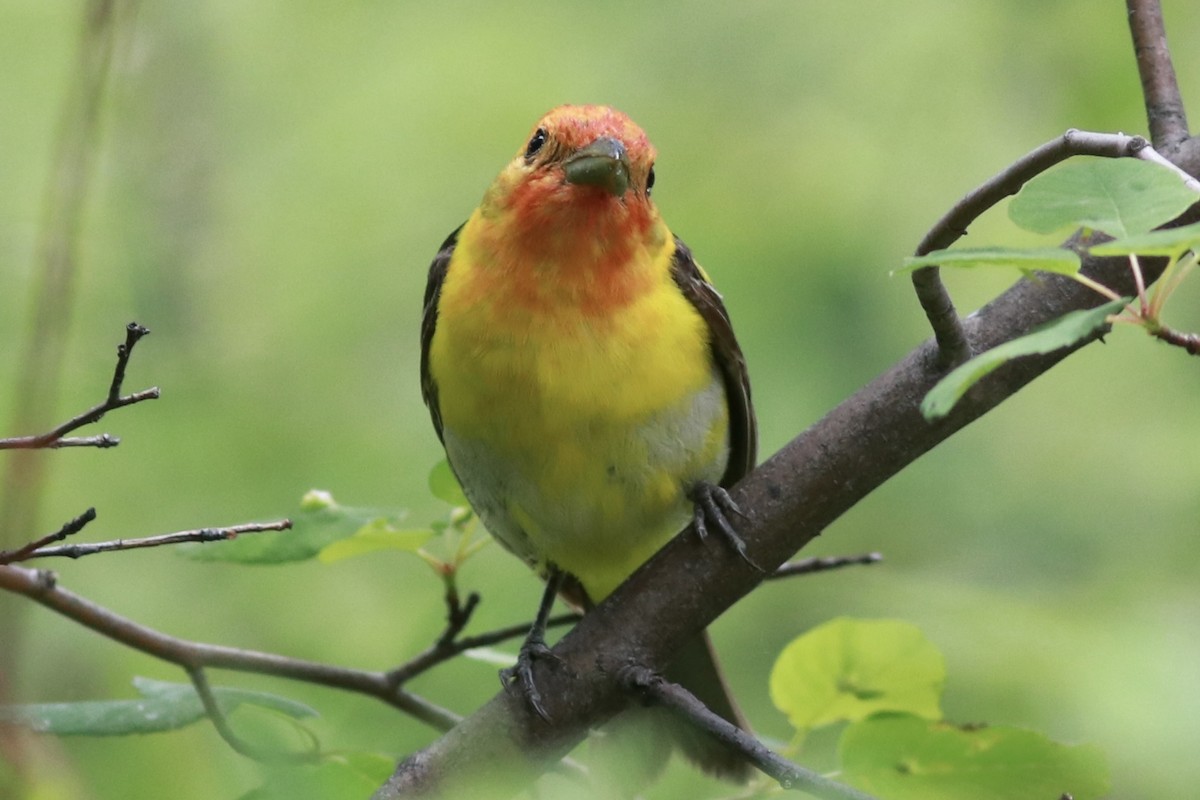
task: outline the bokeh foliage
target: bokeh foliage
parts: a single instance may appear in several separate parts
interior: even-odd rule
[[[323,486],[352,506],[408,506],[417,520],[443,513],[424,481],[440,451],[419,398],[417,329],[426,265],[539,115],[560,102],[610,102],[639,120],[659,148],[657,199],[669,223],[689,243],[724,293],[751,368],[765,455],[928,336],[906,278],[887,278],[951,201],[1019,155],[1069,127],[1144,132],[1145,124],[1122,2],[1027,0],[1002,4],[757,2],[749,3],[239,3],[221,0],[204,4],[144,4],[120,48],[104,113],[104,142],[80,247],[83,261],[61,415],[89,405],[103,393],[122,326],[133,318],[154,330],[135,357],[127,386],[162,385],[164,399],[105,421],[124,441],[116,451],[55,453],[43,524],[48,530],[93,504],[101,515],[87,535],[105,539],[290,514],[309,487]],[[765,586],[714,627],[738,694],[759,731],[786,738],[787,724],[768,702],[767,675],[778,651],[801,630],[837,615],[899,617],[916,623],[947,657],[947,718],[1030,726],[1063,741],[1099,743],[1111,761],[1115,796],[1184,797],[1199,783],[1200,695],[1196,533],[1200,533],[1199,378],[1193,359],[1142,337],[1125,335],[1079,354],[902,474],[838,522],[807,554],[884,550],[883,566]],[[396,663],[425,645],[443,622],[439,583],[418,559],[383,557],[289,567],[237,568],[146,551],[55,565],[65,586],[173,634],[374,668]],[[80,3],[9,0],[0,27],[0,183],[0,376],[11,385],[26,325],[36,238],[59,112],[80,26]],[[233,797],[258,783],[261,772],[200,725],[178,733],[127,740],[68,740],[41,756],[65,796],[112,798]],[[29,634],[10,688],[23,701],[127,697],[135,673],[178,682],[180,673],[24,605]],[[431,735],[373,701],[239,677],[232,684],[287,693],[320,710],[323,737],[347,747],[406,752]],[[540,590],[522,565],[493,547],[464,570],[463,585],[483,592],[479,630],[527,617]],[[497,690],[492,667],[462,661],[421,679],[414,688],[464,713]],[[1200,29],[1200,6],[1166,0],[1167,27],[1196,117],[1200,55],[1184,46]],[[947,276],[964,310],[986,302],[1008,279]],[[1191,285],[1174,300],[1172,321],[1183,330],[1200,328],[1200,289]],[[652,796],[704,796],[706,783],[680,766]],[[971,239],[1029,241],[995,210]],[[11,392],[0,392],[0,421],[10,418]]]

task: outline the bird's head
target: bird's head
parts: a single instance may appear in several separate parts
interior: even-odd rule
[[[641,128],[623,113],[609,107],[594,105],[564,105],[549,112],[535,124],[522,146],[485,195],[482,209],[486,215],[511,218],[521,233],[549,242],[562,237],[601,239],[618,236],[634,239],[649,236],[658,239],[662,234],[658,213],[651,199],[656,152]]]

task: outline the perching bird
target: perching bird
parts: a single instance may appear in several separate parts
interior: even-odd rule
[[[723,490],[752,469],[756,450],[756,426],[745,363],[720,296],[685,246],[665,225],[653,201],[655,151],[642,130],[623,113],[603,106],[562,106],[542,117],[514,158],[497,177],[468,221],[447,238],[430,267],[421,332],[423,395],[454,472],[483,524],[502,545],[531,565],[569,600],[586,609],[601,600],[693,518],[701,535],[715,527],[744,552],[724,513],[736,510]],[[667,676],[691,689],[711,710],[744,727],[716,665],[704,634],[683,650]],[[717,741],[695,731],[680,736],[685,754],[711,772],[737,781],[748,776],[748,765]],[[522,651],[524,679],[531,680],[527,659],[545,645],[534,635]],[[536,686],[524,686],[540,714]]]

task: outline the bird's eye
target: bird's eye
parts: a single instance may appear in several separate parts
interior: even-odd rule
[[[529,142],[525,152],[525,159],[530,162],[540,150],[546,142],[548,137],[547,131],[543,128],[538,128]]]
[[[646,181],[646,193],[648,197],[655,184],[655,172],[653,166],[651,166]]]

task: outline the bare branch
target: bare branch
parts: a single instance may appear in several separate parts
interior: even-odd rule
[[[462,650],[455,648],[455,640],[468,623],[480,601],[480,595],[475,592],[470,593],[465,604],[460,603],[457,592],[450,586],[447,590],[445,598],[448,610],[446,627],[433,645],[410,661],[388,672],[388,679],[393,685],[398,687],[416,675],[457,654]]]
[[[1129,22],[1147,115],[1149,130],[1154,144],[1170,154],[1190,137],[1186,114],[1167,42],[1159,0],[1126,0]]]
[[[14,551],[0,551],[0,564],[7,564],[19,562],[34,557],[37,551],[55,541],[60,541],[82,530],[85,526],[96,518],[96,512],[94,507],[88,509],[80,515],[66,523],[56,531],[31,542]]]
[[[456,640],[455,645],[458,652],[488,646],[527,635],[533,622],[529,621],[477,635]],[[581,619],[582,615],[575,613],[565,613],[548,619],[546,625],[547,629],[575,623]]]
[[[631,666],[622,671],[621,679],[627,690],[637,693],[656,705],[660,705],[685,718],[688,722],[741,753],[757,768],[777,781],[783,789],[799,791],[824,800],[875,800],[872,796],[845,785],[837,783],[819,774],[791,762],[778,755],[745,731],[710,711],[702,702],[680,685],[667,681],[656,673],[643,667]]]
[[[105,449],[117,446],[120,442],[119,438],[107,433],[85,437],[66,437],[58,439],[46,445],[44,449],[57,449],[71,447],[93,447],[99,449]]]
[[[767,577],[768,580],[777,579],[838,569],[850,566],[875,564],[882,561],[882,556],[878,551],[854,556],[816,557],[803,559],[783,564]]]
[[[1141,150],[1135,155],[1139,158],[1154,163],[1172,170],[1178,175],[1188,187],[1196,191],[1200,191],[1200,181],[1187,172],[1181,169],[1172,162],[1163,156],[1152,147],[1148,146]]]
[[[208,542],[234,539],[241,534],[261,532],[289,530],[292,526],[291,520],[285,519],[267,523],[249,523],[219,528],[194,529],[134,539],[120,539],[102,542],[51,547],[41,547],[29,553],[23,559],[12,559],[9,563],[35,558],[52,557],[67,557],[73,559],[98,553],[130,550],[189,542]]]
[[[1153,336],[1166,343],[1183,349],[1189,354],[1195,356],[1200,354],[1200,334],[1194,333],[1184,333],[1160,324],[1148,330]]]
[[[271,675],[354,692],[376,698],[440,731],[450,730],[460,719],[456,715],[392,684],[386,673],[365,671],[297,659],[274,654],[191,641],[167,635],[121,616],[59,586],[52,572],[0,564],[0,589],[24,596],[117,642],[188,670],[212,668]]]
[[[161,392],[156,386],[124,396],[120,394],[127,366],[134,347],[141,338],[149,334],[149,330],[134,321],[127,326],[125,342],[118,346],[118,357],[107,397],[103,402],[70,419],[51,430],[39,435],[0,439],[0,449],[48,449],[70,446],[91,446],[103,448],[116,446],[120,440],[107,434],[94,437],[64,440],[65,435],[86,425],[97,422],[107,413],[115,409],[158,398]]]
[[[388,679],[397,687],[435,666],[468,650],[489,646],[505,641],[526,636],[533,622],[526,622],[473,636],[446,640],[443,635],[429,648],[411,660],[387,673]],[[550,618],[547,622],[547,628],[560,626],[576,622],[582,617],[578,614],[568,613]]]
[[[456,590],[447,590],[446,599],[448,611],[447,625],[442,634],[437,641],[437,645],[446,645],[452,642],[466,626],[482,598],[476,591],[470,593],[465,604],[461,603]]]
[[[940,277],[939,267],[933,266],[915,270],[911,276],[912,284],[939,346],[939,362],[948,367],[968,360],[971,354],[954,303]],[[919,247],[915,255],[924,255]],[[965,234],[964,228],[957,235]]]
[[[134,322],[127,324],[126,333],[126,341],[118,347],[118,358],[106,402],[112,404],[118,403],[121,395],[126,369],[134,347],[140,339],[149,334],[150,330]]]

